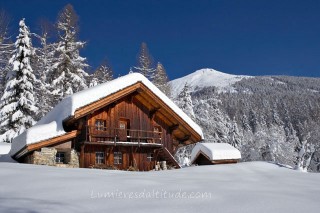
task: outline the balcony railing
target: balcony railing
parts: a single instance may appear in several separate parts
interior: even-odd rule
[[[91,142],[128,142],[149,143],[154,143],[161,144],[162,142],[162,137],[161,139],[162,133],[160,132],[153,131],[137,130],[129,129],[111,128],[92,126],[86,126],[86,141]]]

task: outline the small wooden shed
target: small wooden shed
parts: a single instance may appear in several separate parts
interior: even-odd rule
[[[225,143],[197,143],[195,147],[193,149],[191,155],[191,164],[206,165],[220,164],[233,163],[237,163],[241,158],[241,154],[239,150],[229,144]]]

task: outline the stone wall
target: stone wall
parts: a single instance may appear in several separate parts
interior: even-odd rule
[[[36,151],[33,153],[33,159],[31,158],[33,162],[31,162],[31,163],[39,165],[48,165],[52,166],[55,165],[55,158],[57,151],[55,148],[41,148],[41,150],[40,152]]]
[[[70,149],[58,150],[65,153],[65,163],[56,163],[55,161],[56,155],[58,151],[56,148],[49,147],[47,148],[41,148],[41,151],[34,151],[33,154],[27,157],[25,162],[27,163],[41,165],[45,165],[61,167],[72,168],[79,168],[79,155],[74,149]]]
[[[79,155],[73,148],[70,153],[71,153],[71,155],[70,159],[69,164],[72,165],[77,168],[79,167]]]

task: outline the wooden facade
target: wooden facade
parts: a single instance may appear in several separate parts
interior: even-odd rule
[[[109,168],[125,170],[131,169],[142,171],[153,170],[157,161],[166,161],[169,166],[179,168],[178,163],[174,159],[173,155],[177,148],[184,145],[197,142],[201,140],[201,136],[193,129],[167,105],[142,83],[139,82],[118,92],[108,96],[95,102],[77,109],[73,116],[66,119],[63,124],[67,134],[34,144],[30,145],[16,155],[16,159],[22,159],[43,147],[64,147],[63,144],[68,144],[79,153],[79,160],[80,167],[87,168]]]
[[[150,111],[136,98],[132,94],[117,101],[117,103],[106,106],[86,116],[85,120],[86,124],[81,130],[87,134],[81,134],[76,140],[85,142],[82,145],[82,156],[80,159],[80,165],[85,168],[94,167],[114,167],[125,170],[131,168],[142,171],[153,170],[156,160],[165,160],[160,158],[155,159],[157,150],[164,147],[170,152],[174,152],[173,143],[173,139],[168,126],[158,116],[150,116]],[[103,163],[100,166],[96,161],[96,152],[102,152],[104,157]],[[115,158],[115,153],[121,153],[120,162],[114,162]]]

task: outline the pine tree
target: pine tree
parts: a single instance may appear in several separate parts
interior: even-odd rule
[[[259,130],[258,125],[257,114],[252,108],[249,112],[249,123],[253,133],[255,133]]]
[[[242,127],[245,131],[252,131],[251,126],[249,124],[249,119],[248,118],[244,113],[241,119]]]
[[[169,84],[168,83],[169,80],[165,69],[163,65],[159,62],[158,61],[157,67],[153,81],[154,84],[165,94],[169,97],[171,96],[171,88]]]
[[[190,88],[188,84],[186,83],[184,87],[178,96],[176,101],[178,105],[190,118],[195,119],[195,115],[193,110],[193,106],[192,99],[190,93]]]
[[[231,123],[229,133],[229,143],[236,148],[239,149],[241,148],[241,139],[240,134],[238,128],[238,126],[235,120],[234,119]]]
[[[55,49],[58,43],[50,43],[48,42],[50,35],[52,31],[53,25],[48,22],[49,21],[42,20],[40,24],[41,31],[40,35],[34,33],[33,35],[38,39],[41,46],[35,49],[35,53],[32,61],[34,73],[37,79],[35,89],[37,107],[39,108],[36,118],[36,120],[39,120],[52,109],[53,105],[52,101],[53,97],[50,90],[50,85],[48,82],[48,77],[52,73],[53,63],[55,59]]]
[[[41,30],[40,34],[37,34],[33,33],[34,36],[39,40],[40,46],[41,47],[35,48],[35,54],[34,59],[35,61],[33,65],[34,73],[36,75],[37,79],[41,80],[42,83],[47,83],[48,79],[48,75],[49,77],[52,72],[55,57],[55,48],[56,50],[58,44],[56,43],[50,43],[49,40],[52,35],[51,36],[53,29],[54,28],[52,24],[45,20],[41,20],[40,25]]]
[[[228,136],[229,135],[230,127],[229,125],[230,121],[228,117],[220,108],[221,103],[211,89],[208,90],[211,91],[211,95],[205,95],[206,91],[204,94],[195,94],[202,98],[199,100],[195,99],[194,104],[194,113],[196,118],[195,122],[203,128],[204,136],[208,142],[225,143],[230,143]]]
[[[13,53],[14,47],[14,45],[7,36],[9,23],[10,22],[9,15],[3,10],[1,10],[0,13],[0,97],[2,96],[4,89],[5,84],[6,82],[6,78],[7,74],[10,69],[10,66],[9,61]]]
[[[10,19],[8,14],[5,10],[1,9],[3,10],[0,10],[0,43],[3,43],[4,40],[7,40],[8,28],[10,21]]]
[[[102,63],[97,69],[91,76],[90,85],[90,87],[95,86],[99,84],[113,80],[113,71],[111,67],[107,61],[108,60],[106,60],[102,62]]]
[[[56,103],[64,97],[73,93],[87,88],[86,81],[86,77],[89,75],[83,70],[88,66],[85,62],[86,59],[80,56],[79,53],[80,49],[84,47],[85,42],[77,41],[78,29],[78,17],[72,5],[68,3],[60,13],[58,17],[57,25],[58,33],[58,37],[59,41],[56,50],[56,60],[53,66],[53,71],[51,76],[49,80],[52,88],[52,92],[55,96],[54,101],[52,102]]]
[[[1,97],[4,91],[6,82],[6,77],[9,71],[11,66],[10,67],[9,61],[14,49],[14,44],[9,42],[7,43],[0,43],[0,97]]]
[[[12,142],[12,139],[34,124],[34,117],[37,109],[34,102],[34,97],[33,86],[35,81],[35,77],[32,69],[30,65],[30,60],[32,49],[30,34],[28,28],[25,23],[23,18],[19,23],[20,28],[19,30],[19,34],[15,43],[15,47],[16,49],[10,61],[13,68],[8,74],[8,79],[4,93],[1,99],[0,114],[1,118],[0,122],[1,132],[0,141]]]
[[[137,58],[138,64],[134,69],[138,72],[142,74],[146,77],[151,81],[153,80],[155,72],[155,70],[153,66],[153,59],[150,53],[149,52],[147,45],[144,41],[141,45],[140,51]]]

